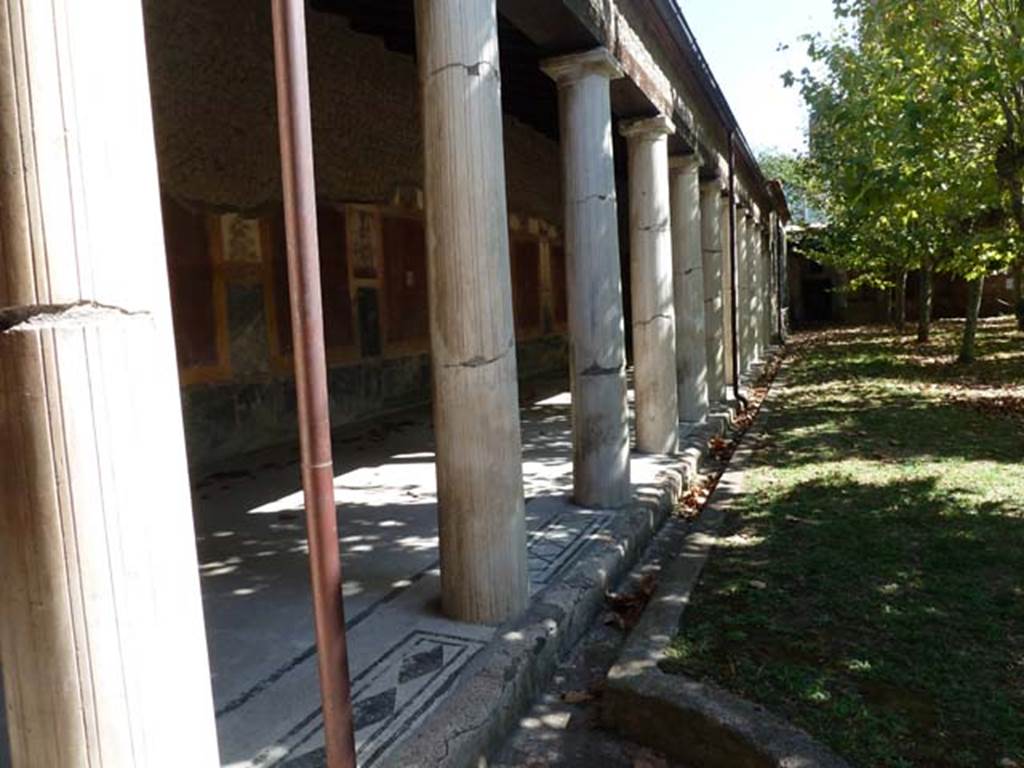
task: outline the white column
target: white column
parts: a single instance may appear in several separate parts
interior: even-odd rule
[[[748,285],[748,299],[744,319],[744,327],[746,342],[746,367],[748,371],[759,359],[757,344],[757,321],[759,310],[759,294],[757,257],[754,246],[754,238],[753,223],[747,210],[742,217],[743,225],[743,244]]]
[[[722,266],[722,212],[724,208],[720,182],[716,180],[701,184],[701,220],[705,317],[705,335],[707,362],[707,377],[709,401],[713,405],[726,403],[726,394]]]
[[[737,333],[740,355],[740,375],[745,375],[749,366],[750,358],[750,313],[751,289],[749,256],[747,246],[745,217],[742,209],[738,207],[736,216],[737,236],[737,286],[738,290],[737,307]]]
[[[109,0],[100,14],[92,3],[6,0],[0,4],[0,47],[5,65],[0,83],[0,223],[0,488],[0,640],[13,764],[16,768],[95,766],[148,768],[181,765],[209,768],[219,765],[200,591],[161,218],[141,3],[136,0]]]
[[[725,388],[727,400],[732,400],[733,396],[732,383],[735,377],[733,348],[734,340],[733,328],[734,322],[733,304],[735,299],[733,291],[733,275],[731,234],[730,201],[727,193],[723,193],[723,199],[721,205],[722,271],[723,335]]]
[[[778,235],[778,258],[779,300],[780,304],[779,317],[779,334],[781,343],[785,343],[788,332],[790,296],[789,279],[788,248],[787,235],[784,226],[780,220]]]
[[[764,302],[765,294],[763,280],[765,274],[763,268],[762,256],[759,246],[759,235],[755,218],[748,214],[746,222],[747,247],[751,269],[752,288],[751,293],[751,309],[749,321],[751,342],[751,363],[760,362],[763,356],[762,320],[764,316]]]
[[[416,0],[417,39],[423,110],[426,214],[442,592],[443,609],[449,616],[465,621],[495,623],[521,612],[529,601],[517,373],[512,308],[496,10],[494,0]]]
[[[574,499],[581,506],[617,507],[630,499],[628,410],[626,396],[625,345],[611,120],[609,81],[623,74],[612,56],[604,48],[545,61],[541,68],[558,83],[565,211],[565,247],[568,297],[574,462]]]
[[[769,258],[768,263],[770,281],[769,294],[770,307],[769,312],[769,332],[773,345],[779,337],[778,319],[779,315],[778,308],[778,245],[777,238],[778,214],[774,211],[769,214],[769,219],[766,236],[767,236]]]
[[[690,424],[698,424],[706,420],[709,408],[707,374],[707,347],[705,333],[703,271],[700,199],[699,162],[696,156],[670,157],[670,185],[673,261],[673,287],[676,321],[676,363],[680,421]]]
[[[768,230],[763,220],[758,220],[757,237],[762,273],[762,280],[763,306],[761,320],[762,355],[766,355],[772,344],[772,322],[774,302],[774,295],[773,262],[770,242],[767,238]]]
[[[674,453],[678,447],[678,387],[676,379],[676,335],[673,287],[672,243],[668,163],[668,136],[675,131],[671,120],[664,116],[626,122],[619,128],[628,143],[630,253],[635,404],[637,451],[659,454]]]

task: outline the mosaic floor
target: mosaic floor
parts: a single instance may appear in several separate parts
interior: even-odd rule
[[[345,581],[344,592],[360,766],[373,766],[398,737],[415,727],[458,681],[459,676],[494,636],[497,628],[451,622],[440,613],[434,466],[429,412],[406,413],[336,437],[336,494]],[[197,540],[222,765],[226,768],[298,767],[323,744],[308,578],[308,560],[298,466],[291,453],[266,452],[201,479],[195,489]],[[571,485],[571,441],[567,392],[526,404],[522,412],[529,569],[532,593],[555,581],[611,521],[613,512],[577,508],[567,501]],[[649,482],[660,468],[655,460],[633,457],[634,482]]]

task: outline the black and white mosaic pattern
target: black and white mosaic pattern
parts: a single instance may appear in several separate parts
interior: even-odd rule
[[[352,688],[357,750],[360,767],[372,766],[399,738],[417,725],[446,694],[467,664],[486,646],[487,633],[468,636],[459,635],[459,625],[452,623],[451,631],[421,627],[407,632],[401,640],[387,649],[353,679]],[[585,550],[611,521],[612,513],[562,508],[528,534],[528,564],[531,592],[535,593],[550,583]],[[322,763],[322,712],[318,707],[297,722],[271,746],[264,749],[247,763],[254,768],[284,767],[301,768]],[[252,699],[267,694],[299,665],[313,664],[315,648],[310,648],[301,658],[222,710],[222,714],[243,709]],[[381,601],[350,624],[349,631],[383,609],[385,601]]]
[[[357,752],[360,766],[372,766],[385,750],[427,714],[453,683],[459,672],[486,644],[481,640],[430,631],[417,630],[409,634],[352,680],[352,690]],[[290,730],[278,745],[261,753],[251,764],[258,766],[280,765],[282,761],[299,752],[323,730],[322,710],[317,709]],[[300,760],[286,763],[289,767],[304,764]]]
[[[555,515],[537,530],[530,532],[528,540],[528,566],[532,592],[536,592],[551,582],[562,569],[577,557],[599,531],[606,527],[611,519],[611,513],[585,513],[569,509]]]

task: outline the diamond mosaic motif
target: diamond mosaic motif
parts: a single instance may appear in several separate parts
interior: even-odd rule
[[[593,540],[594,535],[607,526],[611,519],[611,513],[593,514],[584,514],[574,510],[567,510],[556,515],[539,529],[531,532],[528,541],[528,566],[530,577],[531,591],[536,591],[547,584]]]

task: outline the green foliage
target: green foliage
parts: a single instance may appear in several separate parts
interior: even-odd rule
[[[821,191],[816,178],[810,171],[809,160],[806,155],[795,155],[774,149],[759,152],[758,162],[762,170],[768,178],[778,180],[782,183],[794,224],[803,226],[822,222],[824,218],[820,204]]]
[[[831,226],[821,245],[821,259],[856,273],[869,273],[884,279],[902,270],[925,266],[971,278],[1006,267],[1020,250],[1024,221],[1024,5],[1021,0],[835,0],[835,13],[844,23],[835,38],[805,37],[816,70],[783,76],[787,84],[798,85],[811,110],[810,155],[800,163],[806,187],[814,190]]]

